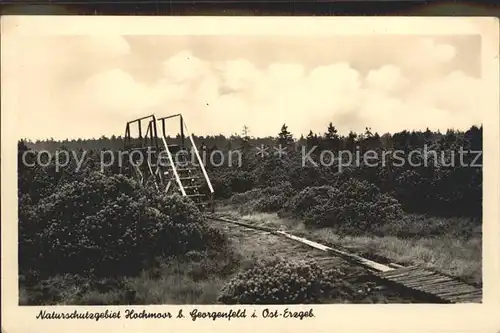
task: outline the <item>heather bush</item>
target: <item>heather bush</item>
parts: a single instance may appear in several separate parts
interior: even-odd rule
[[[285,182],[274,186],[253,189],[246,192],[233,195],[230,200],[230,203],[238,207],[241,212],[252,212],[256,211],[261,212],[275,212],[280,210],[290,197],[294,195],[294,190],[289,182]]]
[[[283,211],[290,212],[296,217],[303,218],[308,215],[310,210],[317,206],[326,204],[333,198],[337,195],[338,190],[331,186],[320,186],[316,187],[308,187],[303,190],[291,198],[285,203],[283,207]]]
[[[251,172],[240,170],[231,170],[216,171],[212,172],[210,176],[211,182],[214,189],[214,192],[217,198],[226,199],[232,195],[236,193],[241,193],[249,190],[253,188],[255,183],[254,178]]]
[[[230,203],[236,205],[244,204],[250,201],[252,201],[260,199],[262,195],[262,189],[260,188],[256,188],[243,193],[234,194],[230,199]]]
[[[279,194],[274,194],[267,196],[261,198],[253,203],[255,211],[264,212],[274,212],[279,211],[282,207],[288,200],[288,196],[284,192]]]
[[[367,231],[376,231],[383,224],[402,218],[403,212],[397,200],[385,194],[380,193],[377,187],[367,182],[351,179],[335,187],[331,186],[308,187],[293,197],[284,205],[282,212],[289,213],[296,217],[303,219],[307,226],[327,227],[334,227],[336,230],[351,234],[363,233]]]
[[[233,193],[231,187],[231,181],[223,174],[218,174],[211,176],[211,182],[214,190],[214,194],[215,198],[220,199],[225,199],[230,198]],[[206,185],[203,185],[201,190],[206,191]]]
[[[289,262],[282,259],[275,260],[259,262],[253,267],[238,274],[223,287],[219,294],[218,301],[225,304],[302,304],[321,303],[322,301],[351,299],[355,293],[349,284],[342,279],[336,270],[324,270],[314,261]]]
[[[258,163],[253,173],[255,175],[255,179],[256,185],[263,188],[267,187],[271,187],[278,186],[284,182],[288,182],[290,178],[289,175],[293,162],[286,154],[280,157],[272,154],[263,159],[260,163]]]
[[[203,251],[209,249],[224,246],[225,238],[221,233],[207,225],[197,207],[188,199],[177,196],[167,197],[157,194],[149,194],[144,191],[133,181],[121,175],[109,176],[96,172],[90,174],[88,178],[63,185],[53,194],[40,200],[36,205],[27,207],[24,203],[28,198],[21,200],[19,219],[19,264],[21,270],[34,270],[45,276],[69,273],[82,273],[102,276],[135,274],[157,256],[178,256],[194,250]]]
[[[304,166],[300,163],[297,163],[291,167],[288,177],[290,181],[293,188],[299,190],[312,186],[320,186],[324,181],[321,168],[312,166]]]

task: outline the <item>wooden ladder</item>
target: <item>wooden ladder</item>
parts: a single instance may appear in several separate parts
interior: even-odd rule
[[[177,194],[189,197],[201,209],[209,209],[214,210],[213,195],[214,191],[194,141],[181,114],[158,118],[153,115],[133,120],[127,123],[125,134],[125,148],[141,152],[143,158],[142,163],[137,163],[140,157],[137,155],[131,167],[135,173],[134,177],[143,185],[153,185],[158,190],[172,195]],[[176,144],[168,143],[166,124],[166,120],[176,117],[180,119],[180,142]],[[134,123],[138,126],[139,138],[134,141],[131,136],[131,127]],[[191,155],[185,148],[186,135],[191,145]],[[147,121],[147,128],[143,137],[141,121]]]

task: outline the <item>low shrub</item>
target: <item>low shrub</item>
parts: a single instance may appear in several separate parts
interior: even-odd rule
[[[334,299],[338,300],[351,299],[355,293],[349,284],[340,278],[339,273],[334,270],[324,270],[314,261],[288,262],[282,259],[259,262],[253,267],[238,274],[223,287],[218,296],[218,301],[225,304],[305,304],[325,302]]]
[[[286,154],[281,156],[275,154],[271,154],[258,162],[255,168],[252,173],[253,173],[256,185],[263,188],[270,187],[278,186],[283,183],[289,181],[290,177],[289,175],[291,171],[292,166],[294,163],[291,157]]]
[[[247,191],[253,188],[255,183],[253,175],[247,171],[229,169],[231,170],[216,171],[212,172],[210,176],[211,182],[214,189],[214,193],[217,199],[225,199],[230,198],[233,194],[240,193]]]
[[[283,211],[291,213],[296,217],[303,218],[309,215],[311,210],[318,206],[322,206],[327,204],[337,196],[339,195],[338,190],[331,186],[320,186],[316,187],[308,187],[303,190],[288,200],[283,206]]]
[[[210,179],[211,179],[212,186],[214,190],[214,197],[218,199],[225,199],[230,198],[233,193],[231,187],[231,181],[223,175],[212,175]],[[208,187],[207,185],[203,185],[201,190],[206,192],[206,190]]]
[[[206,224],[200,212],[193,202],[180,196],[168,197],[158,194],[149,194],[144,191],[133,181],[121,175],[109,176],[96,172],[90,174],[88,178],[63,185],[59,190],[50,196],[42,199],[29,210],[22,204],[19,223],[19,264],[22,271],[36,270],[42,277],[68,273],[103,276],[135,274],[150,263],[157,256],[178,256],[194,250],[202,251],[225,246],[226,240],[222,233]]]
[[[289,181],[278,185],[261,188],[257,188],[246,192],[233,195],[230,200],[230,203],[238,207],[240,212],[276,212],[280,210],[290,197],[295,193]]]
[[[290,199],[284,206],[282,212],[291,214],[295,217],[302,218],[307,226],[324,227],[333,227],[338,231],[351,234],[360,234],[365,232],[377,230],[383,224],[403,218],[403,211],[397,200],[385,194],[380,193],[377,187],[367,182],[353,179],[339,183],[341,184],[335,187],[331,186],[308,187]]]
[[[242,193],[234,194],[230,199],[230,203],[236,205],[244,204],[249,202],[252,201],[260,199],[262,196],[262,189],[258,188],[256,188],[249,191]]]

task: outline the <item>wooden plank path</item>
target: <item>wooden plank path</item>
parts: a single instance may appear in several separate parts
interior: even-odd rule
[[[256,226],[242,222],[229,219],[221,216],[209,215],[208,218],[216,220],[239,225],[250,229],[263,231],[282,236],[309,246],[316,249],[341,257],[353,263],[364,267],[373,272],[376,277],[391,284],[408,289],[417,293],[424,294],[448,303],[482,303],[482,288],[474,285],[468,284],[456,278],[428,268],[417,266],[404,267],[400,265],[391,263],[386,265],[352,254],[300,237],[295,236],[283,231],[276,230],[266,227]]]
[[[379,273],[376,276],[393,283],[398,284],[416,291],[431,295],[450,303],[482,303],[482,288],[462,282],[458,279],[430,269],[417,266],[412,266]]]

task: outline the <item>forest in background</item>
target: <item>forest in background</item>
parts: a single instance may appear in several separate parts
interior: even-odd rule
[[[298,138],[293,137],[285,124],[280,133],[276,136],[261,137],[255,138],[250,135],[251,129],[244,125],[240,133],[234,133],[228,136],[222,134],[205,136],[192,134],[194,140],[200,147],[204,146],[210,150],[243,149],[247,143],[251,146],[272,145],[279,141],[281,136],[288,144],[293,141],[297,146],[325,144],[327,148],[333,145],[338,149],[353,150],[356,146],[371,143],[370,147],[388,149],[409,149],[421,146],[427,142],[438,140],[446,135],[453,136],[465,133],[451,129],[444,133],[432,131],[428,129],[424,131],[403,131],[392,134],[388,133],[381,135],[376,132],[372,132],[371,128],[366,128],[362,134],[351,131],[346,135],[340,135],[334,125],[330,123],[323,133],[315,133],[311,130],[307,135],[302,135]],[[69,149],[83,149],[87,150],[98,149],[123,149],[124,141],[121,135],[113,135],[109,137],[103,135],[99,138],[86,138],[56,140],[52,138],[32,140],[26,137],[21,140],[31,149],[53,151],[65,147]],[[472,126],[466,133],[473,140],[478,140],[477,135],[481,136],[482,127]],[[172,137],[167,136],[168,143],[176,143],[180,142],[180,135]]]

